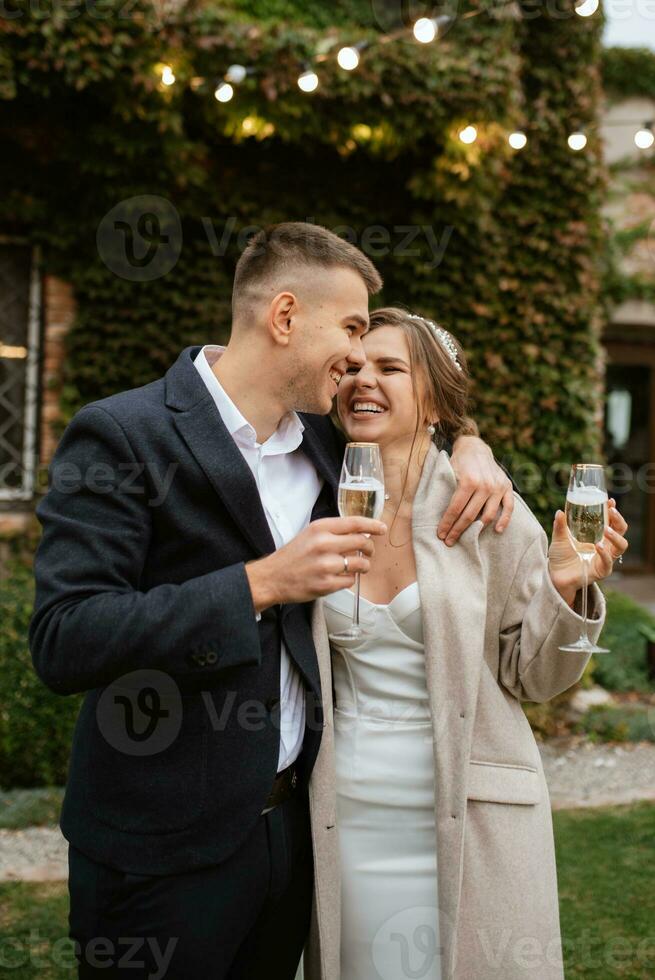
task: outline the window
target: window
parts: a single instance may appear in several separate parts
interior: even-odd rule
[[[37,458],[38,375],[39,362],[41,289],[38,268],[38,255],[28,244],[0,238],[0,500],[29,500],[34,494]]]

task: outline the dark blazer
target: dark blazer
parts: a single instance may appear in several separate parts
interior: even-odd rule
[[[302,781],[307,782],[318,750],[323,724],[319,675],[310,627],[311,602],[270,607],[257,623],[244,564],[276,550],[255,482],[192,361],[201,347],[186,347],[162,379],[85,405],[74,417],[63,434],[49,469],[49,489],[35,510],[44,530],[35,557],[36,598],[28,636],[34,667],[47,687],[62,695],[86,691],[75,728],[61,822],[64,837],[91,857],[126,871],[145,874],[169,874],[220,862],[237,849],[256,823],[276,774],[279,746],[279,680],[281,636],[306,686],[307,727],[299,763]],[[311,519],[337,515],[336,494],[344,443],[327,417],[303,414],[303,450],[326,480]]]

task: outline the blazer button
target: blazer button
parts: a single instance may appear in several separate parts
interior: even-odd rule
[[[213,651],[206,652],[206,660],[207,664],[215,664],[218,658],[217,653]]]
[[[201,654],[197,654],[195,658],[196,662],[198,666],[202,667],[206,666],[206,660],[205,655]]]

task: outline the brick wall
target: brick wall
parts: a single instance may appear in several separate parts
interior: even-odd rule
[[[42,285],[42,301],[43,335],[41,355],[39,436],[39,467],[37,486],[44,491],[47,486],[47,467],[56,448],[58,437],[53,427],[59,416],[58,402],[61,389],[65,337],[72,324],[75,313],[75,303],[70,285],[54,276],[45,276]],[[34,523],[33,513],[35,501],[5,501],[0,512],[0,538],[8,539],[24,535]],[[0,567],[7,552],[5,548],[0,547]]]
[[[62,380],[62,368],[64,356],[64,339],[72,324],[75,313],[75,305],[70,285],[52,276],[46,276],[44,283],[44,325],[41,384],[42,389],[40,429],[40,448],[39,465],[46,468],[54,453],[58,439],[53,430],[53,425],[59,417],[58,406]]]

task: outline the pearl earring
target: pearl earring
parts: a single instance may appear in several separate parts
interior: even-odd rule
[[[430,424],[427,426],[427,430],[430,435],[434,435],[436,430],[434,424]]]

